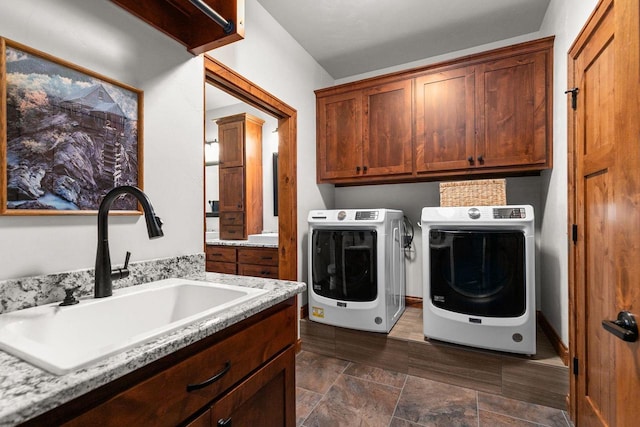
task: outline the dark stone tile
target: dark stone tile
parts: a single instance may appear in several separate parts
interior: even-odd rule
[[[463,427],[469,426],[478,427],[478,418],[476,400],[476,391],[416,377],[408,376],[405,386],[402,391],[394,416],[401,419],[427,426],[440,427],[450,427],[454,426]]]
[[[407,375],[402,373],[399,373],[379,368],[356,363],[351,363],[344,372],[345,375],[349,375],[366,380],[398,388],[403,388]]]
[[[567,427],[568,423],[562,410],[545,406],[525,402],[491,394],[478,392],[478,406],[480,410],[488,411],[518,418],[535,423],[541,424],[552,427]]]
[[[303,424],[306,427],[342,427],[364,426],[371,427],[388,427],[401,390],[397,388],[370,382],[346,375],[341,375]]]
[[[394,417],[389,427],[423,427],[422,425],[413,423],[409,421]]]
[[[324,395],[310,391],[296,386],[296,426],[302,426],[303,422],[309,415]]]
[[[534,423],[527,421],[491,412],[479,410],[479,427],[545,427],[540,424]]]
[[[349,362],[342,360],[313,353],[302,351],[296,357],[296,386],[311,391],[322,394],[326,393],[337,378],[345,369],[348,366]]]

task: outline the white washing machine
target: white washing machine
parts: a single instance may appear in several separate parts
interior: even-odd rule
[[[535,272],[535,240],[534,211],[530,205],[518,206],[440,207],[423,208],[421,217],[423,258],[423,325],[425,337],[465,345],[489,349],[533,355],[536,351]]]
[[[388,333],[405,310],[405,276],[403,211],[384,209],[346,209],[342,210],[313,210],[308,215],[309,233],[309,276],[308,280],[309,296],[309,320],[336,326],[367,331]]]

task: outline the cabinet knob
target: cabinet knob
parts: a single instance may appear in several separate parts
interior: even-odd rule
[[[366,165],[364,166],[363,167],[363,172],[367,172],[368,168]]]
[[[478,159],[478,162],[482,163],[484,160],[483,155],[479,155],[481,156],[478,156],[477,161]]]
[[[361,167],[360,166],[356,166],[356,172],[359,173],[361,169]]]
[[[474,160],[473,156],[469,156],[467,159],[469,163],[470,164],[474,164]]]

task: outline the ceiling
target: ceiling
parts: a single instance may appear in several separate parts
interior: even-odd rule
[[[334,79],[338,79],[405,63],[538,31],[550,0],[294,0],[257,0],[261,5],[299,42]],[[237,99],[210,85],[206,85],[206,110],[239,103]]]
[[[280,24],[334,79],[338,79],[514,37],[538,31],[550,0],[294,0],[257,0]]]

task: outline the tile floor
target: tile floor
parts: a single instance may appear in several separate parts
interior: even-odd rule
[[[296,410],[298,427],[338,427],[342,426],[393,427],[413,427],[432,426],[436,427],[471,426],[475,427],[528,426],[557,426],[568,427],[572,426],[565,411],[506,398],[469,389],[325,356],[303,350],[296,356]]]

